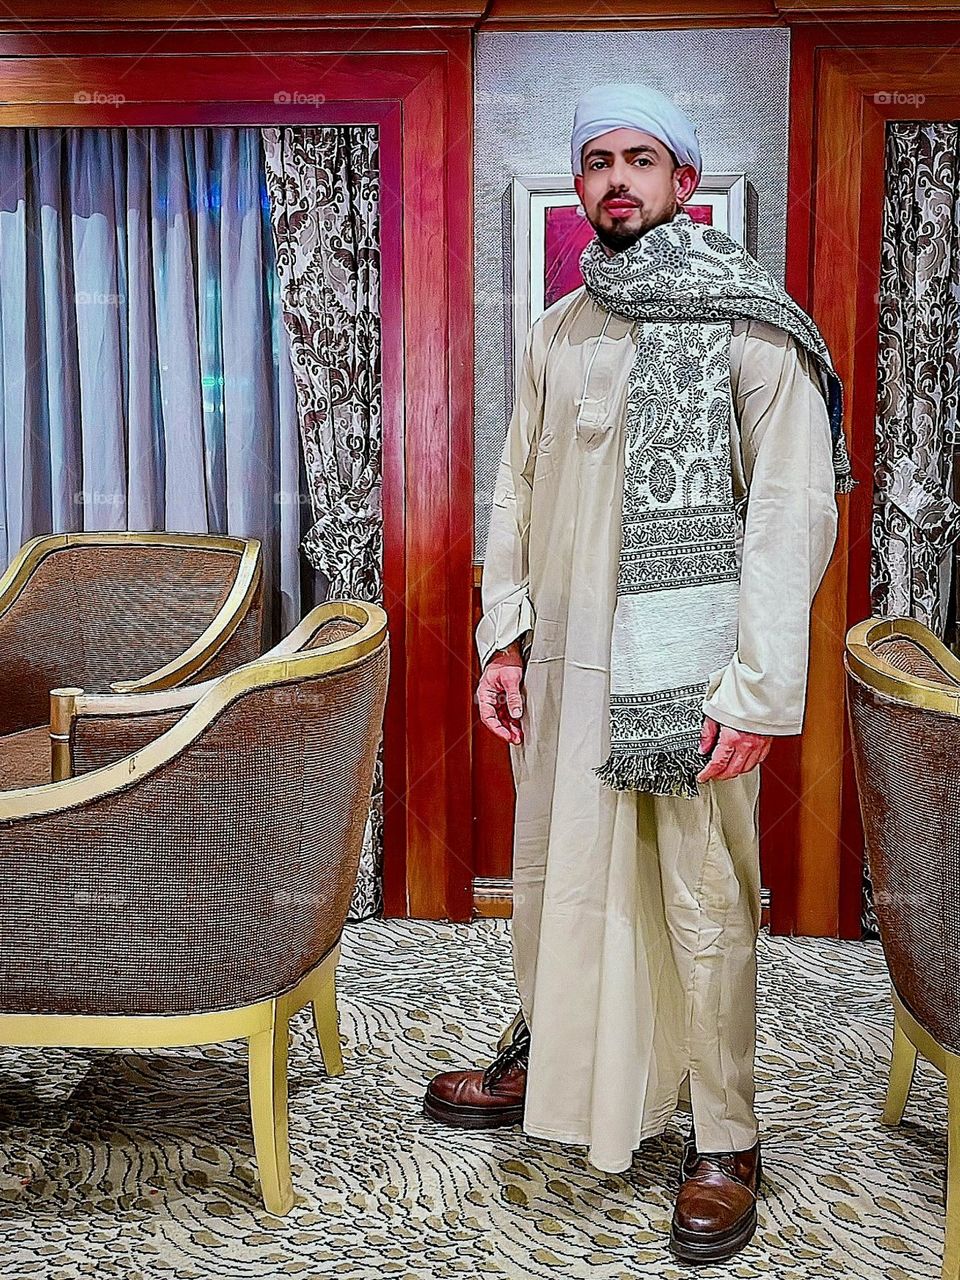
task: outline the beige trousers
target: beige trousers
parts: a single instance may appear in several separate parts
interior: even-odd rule
[[[737,778],[708,784],[691,813],[681,798],[651,797],[655,808],[665,915],[674,960],[684,995],[685,1045],[690,1072],[680,1092],[680,1107],[688,1095],[700,1151],[743,1150],[753,1145],[759,1133],[754,1107],[754,1067],[756,1036],[756,940],[760,924],[760,869],[756,814],[759,791],[759,768]]]
[[[547,1037],[550,1051],[531,1054],[525,1127],[533,1134],[586,1143],[601,1154],[599,1166],[614,1171],[629,1164],[629,1152],[639,1141],[665,1129],[675,1109],[692,1110],[700,1150],[744,1150],[759,1136],[754,1106],[754,1062],[756,1031],[756,940],[760,922],[760,880],[757,818],[760,770],[732,779],[701,784],[699,797],[660,797],[634,792],[615,793],[619,873],[608,882],[607,918],[614,917],[622,935],[624,901],[634,901],[635,940],[623,938],[615,959],[589,983],[580,980],[584,964],[557,976],[562,953],[555,945],[545,951],[538,936],[551,916],[547,869],[524,864],[512,925],[514,963],[523,1013],[534,1034]],[[568,898],[559,905],[571,935],[589,936],[598,916],[595,904],[583,912],[582,930]],[[595,1049],[583,1051],[582,1034],[587,1025],[596,1025]],[[582,1006],[601,990],[601,1009],[587,1013]],[[572,1119],[548,1130],[542,1117],[550,1115]],[[506,1044],[516,1019],[500,1039]]]

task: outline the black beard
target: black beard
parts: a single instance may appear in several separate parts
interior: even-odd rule
[[[598,238],[603,245],[615,252],[619,252],[631,247],[641,238],[646,228],[634,231],[625,231],[613,230],[593,224]]]
[[[651,228],[645,224],[638,230],[624,230],[617,227],[608,228],[589,219],[596,233],[598,240],[606,247],[614,252],[619,252],[631,247]],[[677,212],[680,206],[675,205],[673,211],[664,221],[669,221]]]

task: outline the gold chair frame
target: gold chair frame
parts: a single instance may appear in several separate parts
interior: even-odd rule
[[[184,711],[200,700],[221,677],[213,677],[207,681],[193,685],[133,692],[87,693],[79,687],[66,687],[50,690],[50,724],[52,781],[59,781],[73,776],[72,737],[74,722],[84,715],[121,718]],[[278,660],[298,652],[316,630],[330,619],[340,616],[356,617],[353,604],[337,601],[327,601],[313,609],[296,627],[256,661]]]
[[[226,1010],[185,1014],[109,1015],[0,1013],[0,1046],[126,1048],[179,1047],[247,1038],[249,1047],[249,1087],[254,1145],[265,1208],[282,1217],[294,1205],[288,1138],[287,1065],[289,1019],[309,1002],[312,1006],[315,1030],[327,1074],[340,1075],[343,1069],[338,1026],[335,977],[340,950],[337,945],[291,989],[270,999]],[[66,780],[0,793],[0,822],[52,814],[119,791],[161,768],[199,735],[229,704],[247,690],[347,669],[387,642],[387,616],[378,605],[338,601],[316,606],[287,640],[314,630],[330,616],[349,616],[361,625],[356,633],[318,649],[260,658],[210,681],[178,722],[146,746],[121,761]]]
[[[188,679],[207,664],[232,637],[242,622],[262,576],[261,544],[259,540],[222,535],[200,535],[171,532],[110,531],[41,535],[26,542],[0,577],[0,615],[13,604],[42,560],[59,550],[73,546],[108,546],[141,545],[188,547],[202,550],[231,552],[240,556],[236,577],[224,603],[202,633],[179,655],[161,667],[135,680],[119,681],[110,686],[119,692],[134,692],[170,688]]]
[[[960,716],[960,660],[920,622],[911,618],[866,619],[852,627],[846,637],[845,662],[849,670],[864,683],[884,694],[926,709]],[[908,674],[875,652],[874,647],[887,639],[898,636],[911,640],[944,674],[944,683]],[[955,691],[944,684],[957,686]]]
[[[847,634],[844,661],[847,671],[881,694],[927,709],[960,717],[960,660],[936,637],[916,619],[904,618],[869,619],[853,626]],[[945,1076],[947,1087],[948,1113],[948,1139],[946,1223],[941,1280],[960,1280],[960,1056],[940,1044],[916,1019],[891,985],[891,998],[894,1014],[893,1040],[887,1090],[882,1122],[893,1127],[901,1122],[912,1085],[918,1053]],[[944,683],[910,675],[882,657],[873,647],[886,639],[899,636],[911,640],[944,673]]]

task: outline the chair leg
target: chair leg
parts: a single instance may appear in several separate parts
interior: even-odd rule
[[[908,1098],[913,1079],[917,1057],[917,1049],[904,1033],[899,1021],[895,1015],[892,1050],[885,1107],[882,1118],[884,1124],[895,1125],[900,1123]]]
[[[947,1064],[948,1122],[948,1144],[946,1221],[942,1276],[942,1280],[960,1280],[960,1061],[952,1057]]]
[[[288,1127],[287,1066],[288,1050],[288,1021],[280,1013],[274,1001],[274,1018],[272,1028],[249,1037],[249,1086],[254,1143],[263,1199],[267,1211],[279,1216],[286,1214],[294,1203],[290,1166]]]
[[[329,1076],[338,1076],[343,1074],[343,1067],[336,998],[335,975],[331,972],[328,979],[323,983],[312,1003],[314,1027],[326,1071]]]

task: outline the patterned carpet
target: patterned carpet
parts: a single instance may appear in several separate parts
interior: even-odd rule
[[[508,934],[503,922],[458,925],[373,921],[348,927],[341,970],[341,1015],[346,1075],[327,1080],[305,1014],[296,1020],[291,1051],[291,1137],[298,1204],[282,1222],[259,1209],[248,1117],[243,1045],[145,1054],[3,1050],[0,1071],[3,1157],[0,1178],[4,1244],[0,1276],[64,1280],[93,1275],[131,1280],[264,1277],[531,1278],[686,1277],[665,1248],[683,1125],[643,1145],[627,1175],[604,1175],[587,1164],[582,1151],[528,1138],[518,1129],[481,1134],[452,1133],[424,1120],[419,1107],[426,1078],[449,1065],[480,1063],[512,1011]],[[890,1022],[880,945],[768,938],[761,935],[761,1025],[758,1072],[767,1189],[754,1242],[726,1267],[699,1268],[703,1280],[721,1276],[859,1277],[910,1280],[939,1274],[946,1133],[945,1088],[933,1069],[920,1065],[904,1126],[890,1130],[879,1124]]]

